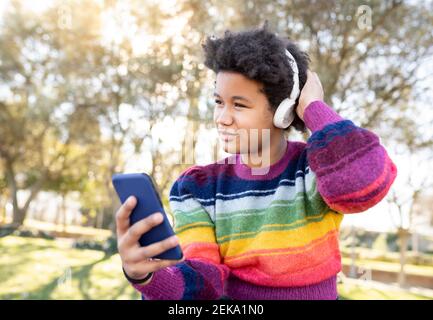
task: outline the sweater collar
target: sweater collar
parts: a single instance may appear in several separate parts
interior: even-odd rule
[[[234,166],[235,172],[237,176],[243,179],[250,180],[269,180],[274,178],[281,174],[287,166],[289,161],[293,155],[292,145],[287,140],[287,145],[286,150],[284,154],[278,161],[271,165],[267,167],[261,168],[250,168],[247,164],[243,163],[240,154],[236,154],[235,157],[236,160]]]

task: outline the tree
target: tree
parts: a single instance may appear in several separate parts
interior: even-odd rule
[[[391,219],[397,230],[397,236],[399,241],[400,263],[400,271],[398,277],[398,282],[401,287],[406,287],[406,282],[405,267],[406,263],[408,246],[411,234],[417,233],[415,232],[413,223],[418,203],[422,195],[433,186],[433,181],[429,176],[425,176],[424,173],[429,171],[429,165],[424,165],[430,162],[425,161],[424,164],[400,174],[399,179],[400,189],[395,188],[390,191],[390,195],[387,199],[390,205],[390,209]],[[392,212],[393,208],[398,213],[398,221],[394,221],[392,217]],[[416,157],[412,155],[412,159],[416,160]]]
[[[186,129],[172,137],[184,143],[192,138],[188,152],[194,155],[199,131],[213,128],[210,98],[213,82],[212,76],[202,64],[201,42],[205,36],[222,33],[226,29],[241,29],[260,26],[266,19],[279,35],[290,37],[310,54],[313,69],[318,72],[324,86],[327,101],[342,115],[379,134],[387,145],[397,145],[407,152],[428,152],[433,140],[426,128],[432,123],[426,118],[417,116],[422,106],[416,102],[426,93],[419,72],[426,60],[432,56],[432,39],[429,35],[432,23],[432,3],[417,3],[406,1],[369,1],[367,7],[362,1],[315,1],[313,11],[310,1],[215,1],[181,0],[172,6],[135,0],[123,1],[55,1],[42,13],[27,12],[18,0],[13,2],[4,19],[4,26],[0,32],[0,88],[0,166],[7,190],[2,194],[11,196],[14,209],[14,224],[21,225],[30,203],[41,190],[54,190],[64,182],[63,193],[79,188],[84,211],[99,212],[100,220],[114,227],[113,215],[119,205],[110,181],[112,173],[124,171],[132,155],[150,154],[150,171],[165,197],[174,178],[191,163],[179,162],[177,149],[159,147],[165,143],[154,131],[166,119],[185,119]],[[18,203],[18,190],[30,189],[30,196],[23,205]],[[79,164],[83,170],[74,171]]]
[[[79,126],[76,118],[85,107],[69,90],[75,88],[72,84],[75,70],[71,63],[70,56],[61,43],[65,40],[57,22],[57,14],[56,10],[47,11],[44,15],[36,16],[22,8],[19,1],[12,4],[4,18],[6,27],[2,29],[0,36],[1,49],[0,82],[7,93],[0,101],[0,160],[2,161],[8,188],[12,199],[13,213],[12,229],[20,226],[23,222],[30,204],[39,192],[48,184],[59,177],[67,169],[73,166],[77,158],[71,151],[79,143],[83,148],[94,143],[95,139],[85,139],[76,132],[92,121],[92,117],[82,117]],[[29,195],[22,206],[18,200],[18,192],[24,189],[29,190]]]

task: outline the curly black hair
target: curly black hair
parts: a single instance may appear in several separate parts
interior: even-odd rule
[[[213,36],[207,37],[202,44],[205,58],[204,65],[216,73],[223,71],[230,71],[240,73],[248,78],[258,81],[263,84],[264,92],[269,102],[272,111],[276,110],[282,100],[288,97],[293,87],[293,71],[284,50],[286,49],[291,53],[297,62],[299,73],[299,80],[300,90],[304,85],[307,78],[307,71],[310,60],[308,54],[302,51],[289,39],[283,38],[268,30],[267,21],[261,27],[239,32],[234,32],[226,30],[223,38],[217,38]],[[304,133],[306,129],[304,122],[296,114],[293,123],[285,130],[289,130],[291,126]]]

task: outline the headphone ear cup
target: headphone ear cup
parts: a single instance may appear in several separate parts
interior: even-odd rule
[[[280,128],[285,129],[292,123],[295,117],[295,101],[292,100],[288,98],[286,98],[281,102],[276,111],[273,118],[273,123],[276,127]]]

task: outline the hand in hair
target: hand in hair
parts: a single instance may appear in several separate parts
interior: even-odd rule
[[[324,95],[323,88],[317,73],[307,70],[307,80],[301,92],[298,105],[296,109],[296,112],[301,119],[304,120],[304,112],[310,103],[319,100],[323,101]]]

